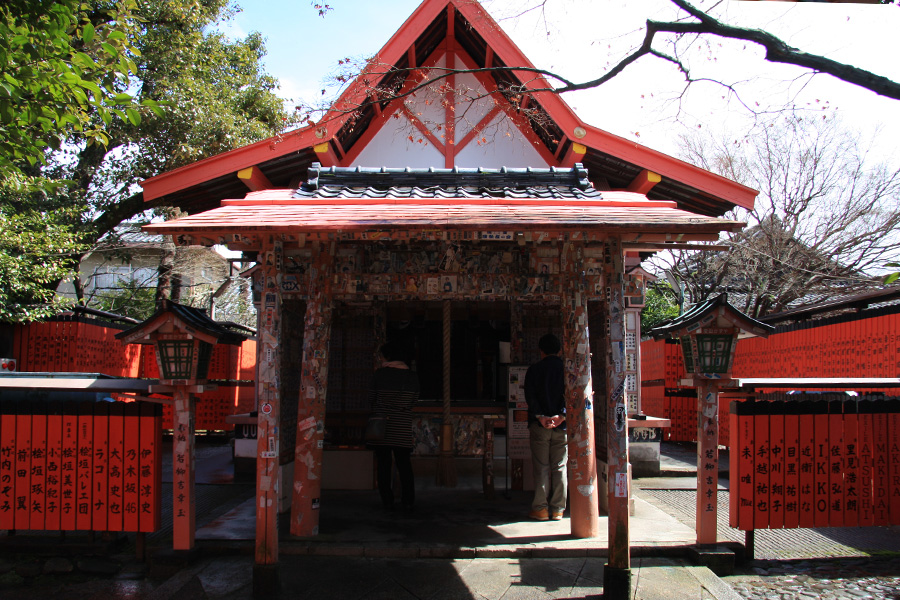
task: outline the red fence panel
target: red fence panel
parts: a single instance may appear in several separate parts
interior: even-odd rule
[[[47,419],[47,435],[46,482],[45,489],[46,499],[45,530],[61,530],[61,476],[63,423],[58,402],[53,402],[49,407]]]
[[[858,508],[859,500],[858,486],[859,482],[859,465],[858,410],[856,404],[847,403],[844,408],[843,423],[844,458],[843,471],[844,475],[843,490],[844,526],[858,526],[859,522]]]
[[[783,527],[788,528],[795,528],[799,527],[800,508],[799,504],[800,492],[800,420],[797,403],[785,403],[784,430],[784,514]]]
[[[900,399],[891,403],[889,415],[890,463],[890,518],[891,522],[896,523],[900,522]]]

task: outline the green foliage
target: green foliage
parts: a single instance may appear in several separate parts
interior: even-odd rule
[[[259,33],[233,42],[215,30],[214,25],[236,11],[227,0],[8,0],[0,6],[0,176],[5,192],[0,200],[3,228],[0,261],[6,266],[1,283],[3,297],[15,298],[17,318],[32,318],[53,312],[56,302],[50,292],[91,245],[122,222],[161,205],[145,205],[138,186],[141,181],[168,170],[278,134],[292,123],[275,91],[278,83],[261,69],[265,48]],[[11,219],[25,201],[36,211]],[[53,260],[61,246],[66,250],[66,260]],[[23,260],[21,269],[9,266]],[[66,205],[65,214],[54,212]]]
[[[156,308],[155,299],[155,288],[142,286],[140,282],[132,279],[117,281],[117,289],[101,292],[94,296],[88,304],[88,307],[132,318],[141,321],[145,320],[154,314]]]
[[[658,280],[647,285],[645,296],[645,306],[641,312],[641,331],[645,333],[667,319],[676,318],[679,314],[679,307],[677,297],[668,282]]]
[[[900,272],[891,273],[884,277],[883,282],[886,286],[894,283],[900,279]],[[891,262],[885,265],[892,268],[896,268],[900,267],[900,263]]]
[[[0,176],[5,177],[20,170],[22,166],[43,163],[47,149],[59,149],[72,133],[76,133],[89,143],[107,144],[110,140],[104,128],[117,119],[137,125],[140,121],[139,106],[128,92],[130,74],[137,70],[133,60],[139,52],[128,42],[134,23],[135,0],[95,2],[91,5],[74,0],[13,0],[0,7]]]
[[[40,181],[20,176],[10,175],[0,181],[0,321],[17,322],[44,318],[58,312],[65,304],[55,293],[55,283],[71,272],[78,254],[86,248],[78,231],[71,226],[79,220],[83,207],[71,204],[67,197],[45,194]]]

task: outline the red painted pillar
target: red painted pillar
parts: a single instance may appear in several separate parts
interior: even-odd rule
[[[608,522],[609,558],[604,577],[605,598],[631,598],[629,500],[627,407],[625,401],[625,314],[624,291],[624,256],[620,236],[610,236],[604,257],[603,276],[605,307],[608,316],[606,376],[609,396],[606,400],[608,418],[607,429],[608,451],[608,494],[609,516]]]
[[[562,303],[563,331],[563,353],[566,375],[566,423],[568,438],[568,486],[569,490],[571,534],[577,538],[586,538],[599,536],[599,514],[597,468],[595,452],[593,398],[591,379],[590,350],[587,311],[587,297],[583,275],[583,260],[584,246],[582,240],[570,240],[563,248],[560,271],[563,278]]]
[[[717,495],[718,479],[719,403],[719,382],[714,380],[696,378],[698,398],[697,419],[697,479],[696,522],[697,544],[715,544],[717,540],[717,520],[718,504]]]
[[[320,244],[315,244],[309,272],[310,276],[304,330],[303,354],[296,440],[290,528],[291,534],[297,536],[309,536],[318,534],[325,414],[332,312],[331,282],[333,271],[333,248]]]
[[[194,493],[195,471],[194,432],[194,398],[183,385],[175,385],[174,390],[173,435],[173,549],[178,550],[192,550],[195,542],[195,500]]]
[[[257,425],[256,516],[256,534],[255,563],[258,568],[254,573],[254,585],[262,585],[255,580],[266,570],[261,567],[272,567],[278,563],[278,527],[277,523],[279,496],[281,487],[279,462],[281,398],[279,386],[280,376],[281,309],[280,270],[283,260],[283,248],[280,242],[276,242],[271,246],[264,248],[260,255],[262,295],[258,313],[257,382],[258,417]]]

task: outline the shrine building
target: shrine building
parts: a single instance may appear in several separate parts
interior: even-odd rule
[[[628,569],[628,419],[640,413],[639,331],[644,284],[640,262],[654,253],[717,241],[721,232],[740,230],[743,224],[721,217],[735,207],[752,208],[757,191],[584,123],[558,95],[544,91],[549,83],[532,73],[505,67],[534,67],[483,8],[474,0],[424,0],[327,114],[317,123],[164,173],[143,182],[144,198],[180,207],[188,216],[144,227],[146,231],[172,235],[177,245],[224,245],[256,263],[251,273],[258,312],[256,562],[262,566],[278,562],[278,518],[289,519],[292,536],[317,534],[321,492],[331,453],[341,452],[341,469],[359,469],[372,480],[362,434],[370,409],[368,387],[381,343],[400,340],[412,351],[422,390],[414,424],[419,464],[436,464],[442,453],[463,457],[488,453],[494,428],[505,429],[507,451],[528,471],[527,436],[515,415],[523,408],[510,393],[510,379],[539,357],[536,340],[549,331],[558,334],[566,367],[571,535],[597,536],[600,511],[609,512],[610,566]]]

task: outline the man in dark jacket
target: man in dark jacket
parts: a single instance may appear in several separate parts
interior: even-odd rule
[[[529,367],[526,373],[524,386],[529,418],[530,446],[532,454],[535,484],[535,492],[529,517],[538,520],[562,520],[567,498],[567,437],[565,423],[565,386],[563,361],[558,355],[561,349],[560,341],[553,334],[547,334],[540,338],[538,345],[541,352],[541,360]]]

